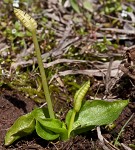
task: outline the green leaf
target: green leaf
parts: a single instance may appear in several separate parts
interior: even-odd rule
[[[36,121],[36,131],[38,135],[39,136],[44,139],[47,140],[54,140],[58,138],[59,136],[59,134],[57,134],[47,129],[41,124],[39,123],[41,122]]]
[[[18,32],[17,31],[16,36],[20,37],[24,37],[24,33],[22,32]]]
[[[64,123],[57,119],[45,118],[47,119],[38,119],[36,123],[36,131],[39,136],[44,139],[49,140],[53,140],[59,137],[60,137],[61,140],[66,140],[67,138],[67,130]]]
[[[66,122],[67,128],[69,128],[70,118],[71,120],[72,112],[74,110],[69,110],[67,114],[66,115],[65,124]]]
[[[19,30],[21,26],[20,27],[20,22],[16,21],[14,25],[15,29],[18,30]]]
[[[41,107],[43,108],[37,108],[32,111],[32,113],[33,115],[36,120],[41,119],[49,118],[49,113],[47,108],[45,107]]]
[[[78,13],[80,13],[80,10],[76,0],[70,0],[70,3],[73,9]]]
[[[88,10],[88,11],[93,12],[93,9],[92,4],[89,0],[85,0],[83,3],[83,7]]]
[[[11,144],[18,139],[22,137],[32,133],[34,131],[35,127],[35,120],[32,113],[28,113],[28,114],[22,116],[18,118],[15,122],[10,128],[7,132],[5,138],[5,145],[7,146]]]
[[[86,101],[79,112],[75,119],[75,121],[73,125],[73,130],[75,131],[76,129],[76,133],[80,133],[85,131],[86,130],[93,128],[93,127],[103,125],[112,123],[113,121],[117,119],[121,112],[124,107],[128,104],[128,100],[118,100],[113,102],[109,102],[101,100],[95,100],[93,101]]]

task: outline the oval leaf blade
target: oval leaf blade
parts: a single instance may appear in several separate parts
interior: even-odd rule
[[[35,120],[32,113],[28,113],[28,114],[22,116],[18,118],[15,122],[10,128],[7,132],[5,138],[5,145],[7,146],[11,144],[18,139],[29,134],[33,132],[35,128]]]
[[[60,137],[61,140],[63,140],[67,139],[67,130],[64,125],[63,122],[59,121],[61,120],[55,119],[45,118],[47,119],[38,119],[36,123],[36,131],[38,135],[44,139],[49,140],[53,140],[59,137]]]
[[[104,100],[95,100],[93,101],[86,101],[82,107],[78,115],[77,117],[76,115],[75,121],[73,125],[73,130],[79,130],[76,128],[83,128],[83,130],[86,126],[86,128],[91,127],[103,125],[109,124],[113,122],[113,121],[117,119],[121,112],[124,107],[128,104],[128,100],[120,100],[112,102],[102,101]]]
[[[54,140],[58,138],[59,136],[60,135],[56,133],[51,131],[51,130],[46,129],[39,121],[36,121],[36,131],[38,135],[42,138],[46,140]]]

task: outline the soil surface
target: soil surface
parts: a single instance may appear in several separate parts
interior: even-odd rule
[[[81,135],[71,139],[68,141],[64,142],[58,141],[54,142],[48,142],[44,140],[39,137],[34,132],[33,134],[23,138],[12,145],[8,147],[4,147],[4,138],[5,134],[8,129],[14,122],[18,117],[22,115],[31,111],[36,105],[31,99],[25,98],[22,94],[15,91],[10,90],[6,90],[3,88],[1,88],[0,103],[0,112],[1,116],[0,121],[0,149],[3,150],[50,150],[48,149],[57,150],[87,150],[85,149],[94,150],[98,150],[102,149],[102,144],[98,139],[96,130],[87,132],[87,134]],[[106,127],[102,127],[102,131],[101,129],[102,134],[109,142],[114,141],[118,135],[121,129],[125,124],[132,114],[132,117],[124,129],[118,141],[127,145],[135,143],[135,114],[134,116],[135,110],[135,102],[130,102],[129,104],[124,110],[120,116],[115,122],[115,126],[112,130],[108,130]],[[120,149],[125,149],[120,146],[119,145]]]

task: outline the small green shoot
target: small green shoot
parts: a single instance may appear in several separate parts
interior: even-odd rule
[[[76,113],[80,111],[78,110],[80,110],[82,105],[82,101],[84,98],[84,97],[86,94],[90,86],[90,81],[89,81],[85,83],[76,93],[74,97],[74,105],[72,113],[69,124],[68,129],[68,137],[70,137],[70,134],[72,130],[75,117]]]
[[[117,145],[119,142],[118,141],[121,135],[124,130],[124,129],[133,117],[134,116],[134,112],[129,118],[121,129],[114,143],[114,145]]]

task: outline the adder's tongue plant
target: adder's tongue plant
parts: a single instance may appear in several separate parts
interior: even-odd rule
[[[42,58],[41,59],[41,54],[39,46],[37,39],[36,33],[37,25],[36,21],[30,16],[26,13],[19,9],[15,8],[14,7],[14,12],[16,16],[22,23],[32,34],[32,36],[34,44],[37,57],[38,65],[39,65],[39,69],[41,74],[42,84],[43,88],[47,103],[49,112],[50,118],[55,118],[54,115],[52,104],[49,92],[49,90],[46,77],[45,72],[43,65]]]
[[[83,101],[83,100],[87,91],[89,90],[90,85],[90,81],[87,81],[76,93],[74,97],[74,100],[73,109],[68,112],[66,116],[65,122],[60,121],[60,120],[55,118],[54,115],[53,109],[48,87],[45,73],[41,57],[41,55],[36,35],[36,31],[37,25],[36,21],[27,14],[20,10],[15,8],[14,10],[15,14],[17,17],[28,30],[32,33],[33,41],[34,43],[37,56],[37,59],[41,75],[44,93],[46,98],[48,109],[44,107],[42,108],[37,108],[35,109],[31,112],[18,118],[10,128],[7,132],[5,138],[5,145],[7,146],[11,144],[15,141],[22,137],[32,133],[35,129],[38,135],[42,138],[46,140],[53,140],[57,139],[62,140],[66,140],[70,138],[70,137],[92,129],[96,126],[104,125],[109,124],[116,120],[119,115],[124,107],[128,104],[128,100],[118,100],[113,102],[109,102],[102,100],[97,100],[89,101],[91,100]]]
[[[88,90],[90,86],[90,81],[89,81],[85,83],[76,93],[74,97],[74,105],[72,113],[69,124],[68,129],[68,137],[70,137],[70,134],[72,130],[75,117],[76,113],[78,113],[81,108],[82,104],[82,101]]]

